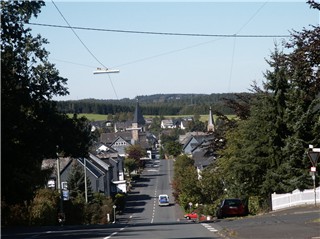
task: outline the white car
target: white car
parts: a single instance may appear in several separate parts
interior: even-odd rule
[[[160,194],[162,195],[159,195],[158,201],[158,205],[161,206],[169,206],[170,204],[168,195],[164,194]]]

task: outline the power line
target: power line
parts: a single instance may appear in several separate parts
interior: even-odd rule
[[[61,16],[67,24],[69,29],[71,29],[74,34],[85,48],[94,59],[102,66],[106,68],[103,63],[98,60],[97,58],[90,50],[86,45],[80,38],[77,33],[76,33],[74,29],[76,28],[71,27],[71,26],[67,20],[57,6],[54,2],[53,0],[52,1],[52,2],[55,7]]]
[[[230,92],[231,83],[233,71],[234,63],[235,52],[236,46],[236,37],[234,37],[233,42],[233,46],[231,62],[230,72],[229,79],[228,88],[228,92]],[[261,10],[268,2],[269,1],[267,1],[263,3],[257,10],[248,20],[237,32],[237,34],[249,24],[253,19]]]
[[[287,38],[291,36],[289,35],[269,35],[247,34],[206,34],[198,33],[200,34],[194,33],[179,33],[169,32],[137,31],[129,30],[107,29],[102,28],[82,27],[70,26],[52,24],[36,23],[28,23],[26,24],[32,25],[48,27],[63,28],[68,28],[80,30],[100,31],[105,32],[114,32],[119,33],[134,34],[138,34],[159,35],[177,36],[196,37],[227,37],[248,38]]]
[[[68,28],[72,30],[72,31],[81,43],[93,58],[102,66],[107,69],[107,67],[100,61],[98,59],[90,50],[86,45],[80,38],[76,32],[75,33],[74,27],[72,27],[62,13],[54,2],[55,1],[51,0],[53,4],[61,16],[67,24],[69,26],[65,27]],[[111,82],[111,78],[109,75],[109,79],[111,83],[111,85],[115,94],[118,100],[118,96],[113,85],[112,80]]]

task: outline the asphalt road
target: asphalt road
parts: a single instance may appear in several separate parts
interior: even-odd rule
[[[214,221],[215,228],[222,234],[228,238],[247,239],[267,239],[271,238],[276,239],[320,239],[320,206],[309,205],[308,206],[304,206],[271,212],[261,215],[244,217],[242,218],[232,218]]]
[[[262,215],[239,218],[229,218],[220,220],[214,219],[211,221],[196,223],[187,220],[183,218],[183,213],[179,205],[174,204],[171,188],[171,182],[173,174],[172,160],[157,160],[149,162],[141,177],[135,184],[133,189],[129,194],[126,209],[122,215],[117,215],[117,223],[113,224],[104,225],[49,227],[9,229],[2,230],[0,238],[11,239],[73,238],[94,239],[116,239],[120,238],[133,239],[149,238],[158,239],[166,238],[171,239],[189,238],[198,239],[220,239],[224,238],[237,239],[263,239],[267,238],[280,239],[320,239],[320,208],[312,206],[300,207],[269,213]],[[157,200],[159,194],[168,194],[171,199],[171,204],[167,207],[159,207]]]
[[[171,239],[189,238],[190,239],[221,239],[216,230],[206,223],[196,223],[183,219],[183,213],[178,204],[176,206],[172,197],[171,182],[173,174],[172,160],[154,160],[148,164],[141,177],[135,184],[133,189],[129,194],[127,204],[123,214],[117,216],[117,223],[105,225],[81,226],[48,227],[34,228],[24,228],[2,231],[1,238],[9,239],[13,238],[17,239],[24,238],[24,239],[63,238],[103,239],[139,239],[143,238],[162,239],[166,238]],[[162,207],[158,206],[158,194],[166,194],[170,197],[170,206]]]

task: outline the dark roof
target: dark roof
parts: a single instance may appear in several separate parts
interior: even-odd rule
[[[133,123],[138,123],[138,125],[145,125],[145,120],[142,114],[138,101],[136,103],[136,107],[135,109]]]
[[[131,131],[119,131],[121,132],[113,133],[102,133],[100,137],[100,141],[105,144],[110,144],[114,142],[119,136],[123,138],[126,141],[131,143],[132,133]]]
[[[197,151],[193,153],[192,157],[194,161],[194,165],[199,167],[200,166],[205,167],[212,163],[215,159],[215,157],[206,155],[206,151],[202,150],[201,151]]]
[[[86,168],[90,171],[98,178],[99,178],[105,174],[103,171],[104,170],[99,169],[98,166],[94,165],[90,160],[86,159],[85,158],[86,164]],[[84,158],[79,158],[77,159],[83,166],[84,164]]]

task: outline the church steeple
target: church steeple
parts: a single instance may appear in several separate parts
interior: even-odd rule
[[[207,129],[208,132],[211,132],[209,131],[214,132],[215,130],[215,126],[213,117],[211,109],[211,108],[210,106],[209,115]]]
[[[138,101],[137,99],[136,106],[134,114],[134,119],[133,119],[131,131],[132,131],[132,143],[135,144],[138,142],[139,142],[139,131],[144,131],[145,120],[143,116],[139,105]]]
[[[133,123],[137,123],[139,126],[144,125],[145,125],[145,120],[142,114],[139,104],[138,99],[136,102],[136,106],[135,110],[134,115]]]

